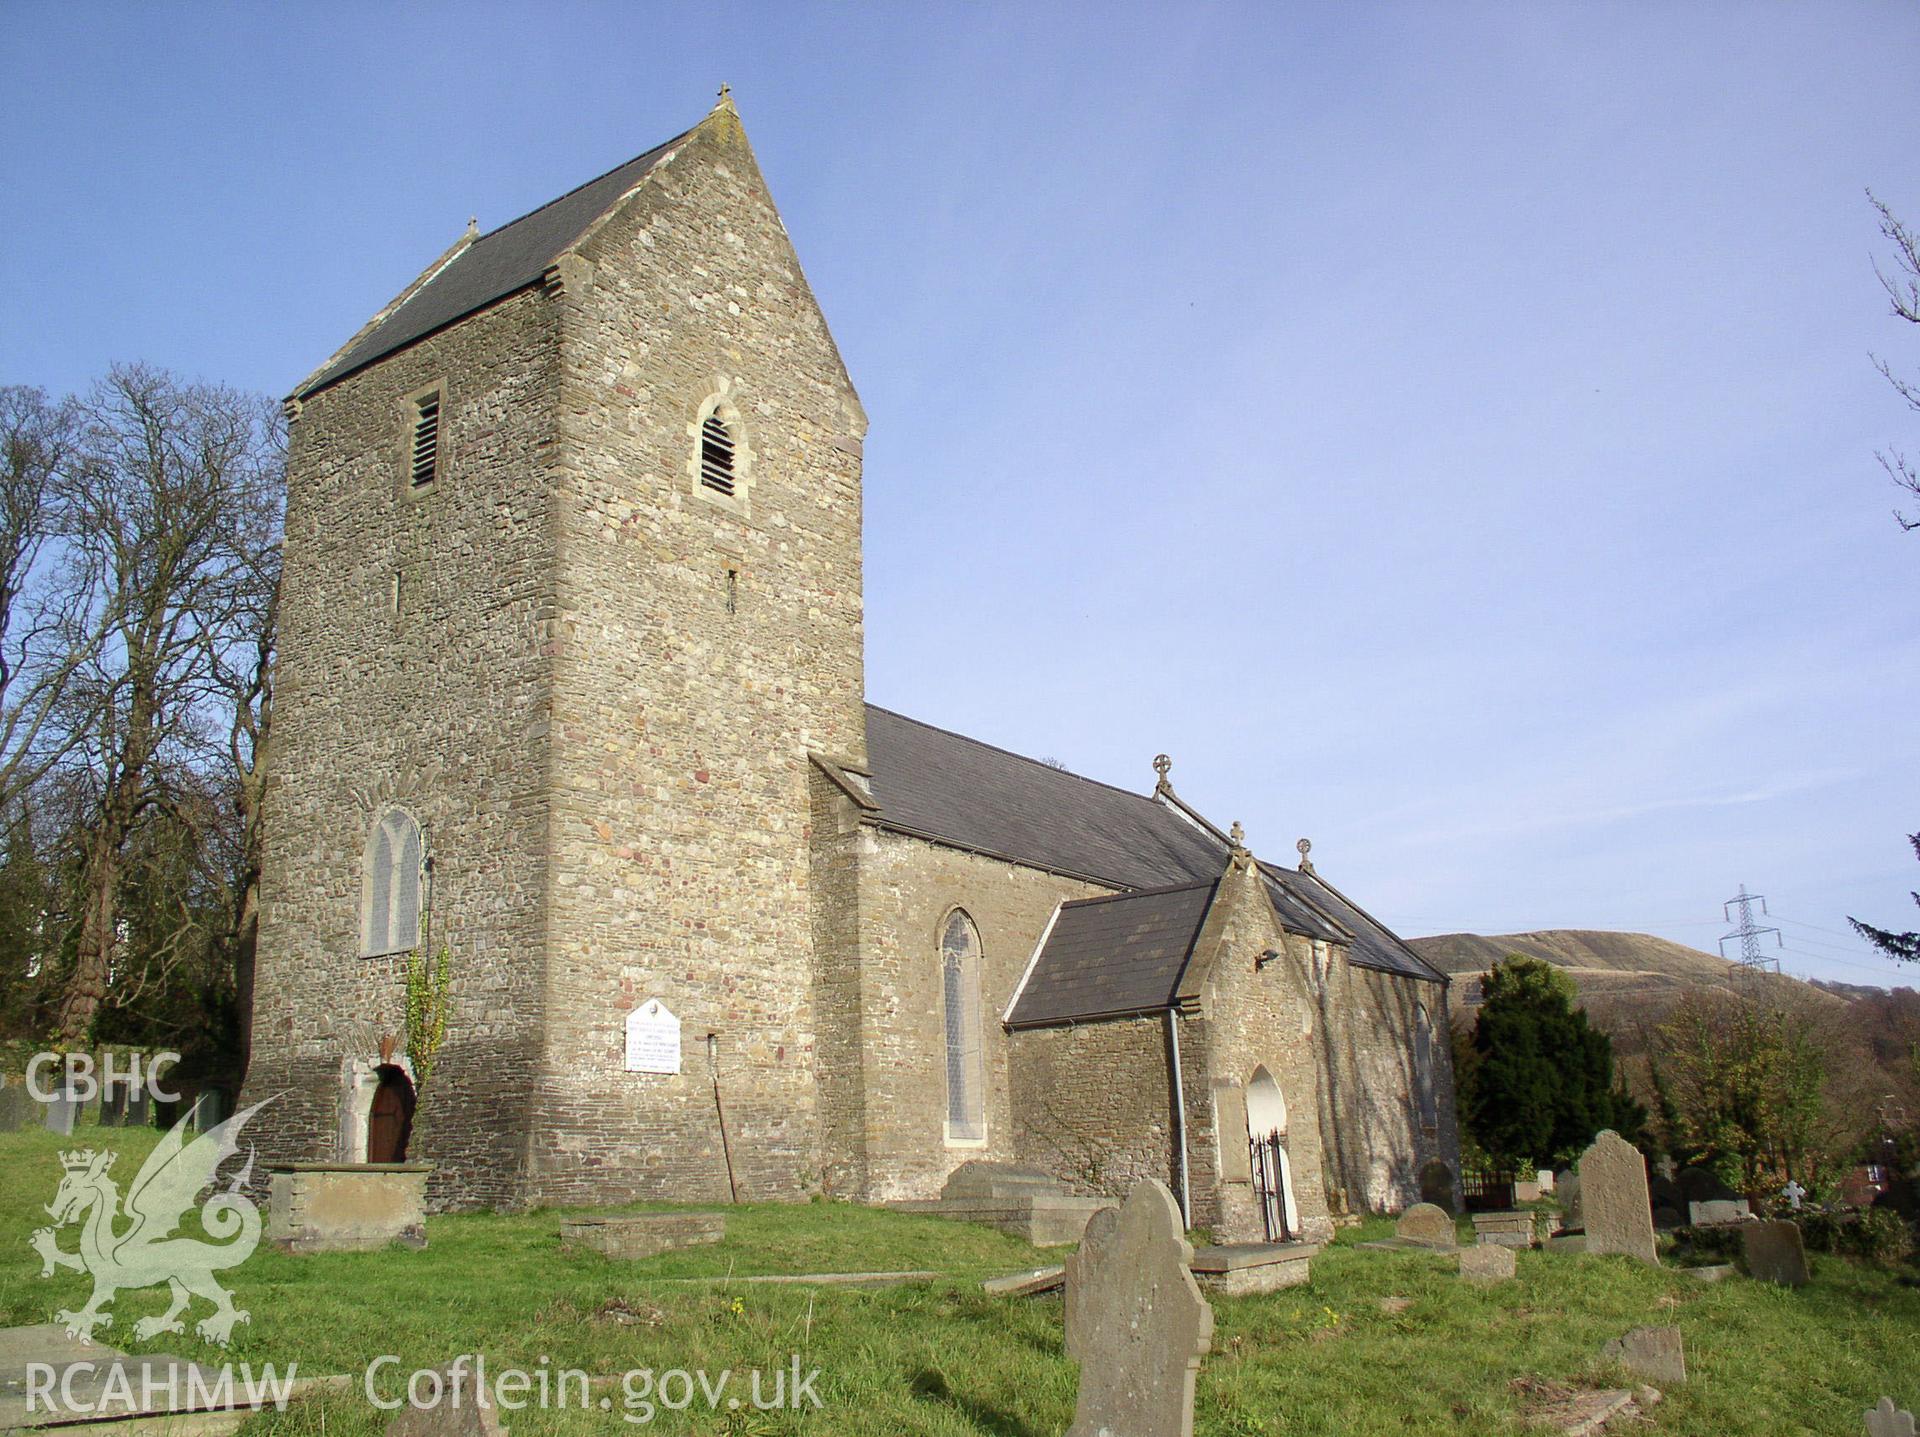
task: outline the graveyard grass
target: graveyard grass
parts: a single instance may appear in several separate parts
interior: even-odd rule
[[[558,1213],[434,1216],[427,1250],[289,1257],[264,1248],[227,1278],[250,1314],[224,1359],[299,1364],[300,1374],[352,1373],[355,1386],[252,1419],[245,1432],[283,1437],[380,1433],[387,1418],[366,1404],[358,1379],[372,1356],[394,1353],[403,1372],[483,1351],[491,1368],[573,1367],[607,1375],[635,1368],[778,1369],[819,1367],[822,1410],[793,1414],[659,1410],[647,1427],[621,1423],[618,1385],[612,1411],[502,1413],[513,1432],[929,1433],[1053,1437],[1071,1422],[1077,1369],[1063,1354],[1060,1299],[993,1299],[978,1290],[980,1277],[1063,1260],[990,1229],[839,1204],[746,1205],[731,1211],[726,1242],[626,1264],[558,1249]],[[1735,1278],[1713,1285],[1622,1259],[1521,1252],[1518,1280],[1484,1288],[1460,1282],[1447,1257],[1359,1249],[1354,1241],[1391,1232],[1375,1221],[1315,1258],[1312,1286],[1252,1299],[1215,1299],[1215,1343],[1199,1374],[1196,1431],[1202,1434],[1296,1434],[1523,1433],[1533,1384],[1632,1385],[1597,1357],[1602,1343],[1637,1325],[1674,1323],[1684,1331],[1691,1381],[1668,1393],[1643,1431],[1710,1437],[1861,1430],[1860,1413],[1884,1392],[1909,1405],[1920,1397],[1920,1285],[1818,1256],[1811,1286],[1795,1293]],[[122,1188],[155,1134],[86,1128],[67,1142],[38,1131],[0,1136],[0,1321],[29,1325],[85,1300],[87,1279],[68,1272],[43,1280],[28,1241],[58,1180],[57,1152],[78,1145],[116,1147]],[[941,1282],[881,1290],[670,1281],[755,1274],[938,1269]],[[164,1307],[162,1289],[121,1293],[105,1342],[218,1363],[224,1355],[190,1335],[134,1342],[132,1321]],[[1403,1312],[1382,1311],[1388,1296],[1412,1300]]]

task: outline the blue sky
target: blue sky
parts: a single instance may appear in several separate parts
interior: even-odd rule
[[[1722,899],[1747,882],[1786,920],[1788,969],[1858,982],[1915,980],[1847,936],[1846,914],[1910,928],[1919,871],[1902,836],[1920,827],[1920,534],[1901,535],[1873,450],[1920,434],[1868,356],[1920,372],[1920,332],[1887,316],[1867,187],[1919,223],[1920,9],[1910,4],[939,6],[12,4],[0,32],[1,380],[72,389],[125,357],[282,394],[477,216],[491,228],[694,123],[727,80],[866,406],[868,678],[875,702],[1141,790],[1164,749],[1181,793],[1276,858],[1307,834],[1322,872],[1401,931],[1633,928],[1712,948]]]

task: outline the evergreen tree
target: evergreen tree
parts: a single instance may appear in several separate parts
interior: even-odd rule
[[[1615,1083],[1610,1038],[1590,1026],[1585,1011],[1574,1006],[1575,990],[1570,980],[1549,962],[1514,954],[1488,972],[1471,1045],[1475,1056],[1474,1079],[1465,1110],[1469,1134],[1486,1153],[1502,1165],[1566,1161],[1581,1152],[1599,1131],[1611,1127],[1632,1141],[1640,1140],[1646,1111]]]
[[[1884,954],[1899,961],[1920,962],[1920,931],[1897,932],[1879,928],[1849,917],[1851,926]],[[1916,857],[1920,857],[1920,832],[1909,836],[1909,840],[1915,851]],[[1916,904],[1920,904],[1920,892],[1913,892],[1912,896]]]

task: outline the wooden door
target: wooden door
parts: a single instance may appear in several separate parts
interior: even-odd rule
[[[414,1102],[412,1086],[404,1072],[396,1067],[387,1066],[380,1069],[380,1081],[373,1098],[368,1124],[367,1161],[371,1163],[405,1162]]]

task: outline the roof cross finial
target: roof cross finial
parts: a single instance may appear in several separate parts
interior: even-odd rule
[[[720,104],[725,104],[730,102],[731,93],[731,88],[729,84],[723,82],[718,92],[718,100]]]
[[[1309,857],[1312,846],[1310,840],[1303,837],[1297,841],[1296,848],[1300,856],[1299,870],[1310,875],[1316,871]]]

